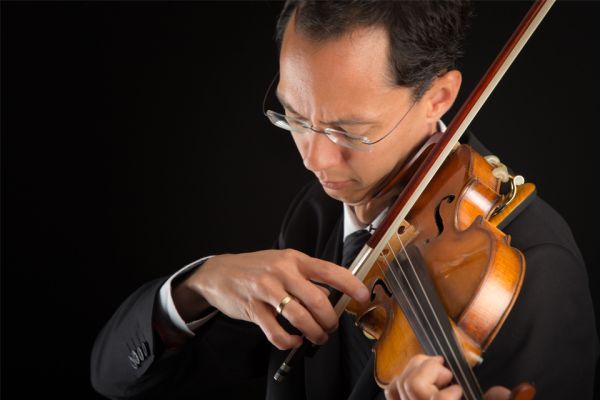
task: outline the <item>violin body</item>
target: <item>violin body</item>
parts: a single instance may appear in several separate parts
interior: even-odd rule
[[[377,339],[375,347],[375,379],[382,388],[403,370],[410,358],[419,353],[426,353],[420,343],[393,292],[390,281],[402,279],[398,268],[425,268],[433,283],[466,359],[471,366],[481,362],[481,355],[493,340],[513,306],[522,284],[525,270],[525,259],[520,251],[510,246],[510,238],[489,221],[504,196],[499,193],[500,181],[492,173],[493,168],[486,160],[467,145],[461,145],[456,147],[413,207],[402,225],[380,253],[364,282],[371,291],[371,303],[364,305],[351,301],[346,308],[367,336]],[[407,248],[412,256],[407,258]]]

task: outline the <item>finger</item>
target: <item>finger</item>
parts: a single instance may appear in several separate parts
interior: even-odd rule
[[[295,299],[295,295],[288,294],[283,288],[279,288],[271,287],[271,290],[265,291],[261,297],[265,302],[272,305],[275,313],[282,301],[289,296],[293,298],[282,307],[281,315],[292,325],[301,332],[307,339],[316,344],[324,344],[329,338],[328,334],[315,319],[311,313],[300,303]],[[311,285],[308,281],[300,283],[305,286]],[[331,312],[335,318],[335,313],[332,308]],[[317,294],[322,294],[316,290]]]
[[[385,389],[384,392],[386,400],[401,400],[400,394],[398,390],[397,383],[396,381],[392,381]]]
[[[386,399],[403,400],[409,398],[406,394],[403,389],[403,375],[397,375],[388,385],[385,391]]]
[[[444,360],[442,356],[430,356],[423,354],[417,354],[412,356],[401,374],[406,377],[414,371],[414,370],[419,368],[424,363],[428,361],[435,362],[443,366]]]
[[[511,391],[508,389],[504,387],[498,386],[494,386],[487,391],[484,396],[484,400],[506,400],[510,399]]]
[[[281,350],[287,350],[302,345],[302,337],[295,335],[291,335],[282,328],[275,318],[275,315],[272,309],[266,304],[258,301],[254,308],[254,314],[252,319],[261,329],[269,341],[276,347]]]
[[[284,308],[282,312],[283,317],[287,319],[292,325],[302,332],[304,336],[313,343],[321,345],[325,343],[328,339],[328,334],[317,322],[313,317],[313,315],[301,304],[295,300],[291,300]]]
[[[463,392],[462,388],[458,385],[452,385],[441,390],[436,393],[430,398],[434,400],[460,400],[462,396]]]
[[[296,296],[297,299],[308,311],[325,332],[332,332],[338,327],[338,316],[335,312],[333,307],[326,293],[322,290],[323,288],[307,280],[299,279],[292,277],[288,277],[284,282],[285,287]]]
[[[408,372],[403,386],[407,394],[412,398],[430,398],[438,392],[443,387],[450,383],[452,377],[452,373],[447,368],[443,366],[441,357],[432,357],[424,356],[425,360],[421,357],[417,358],[418,363],[413,369]]]
[[[310,279],[315,279],[325,283],[350,296],[360,302],[366,302],[369,298],[370,294],[366,286],[347,269],[330,262],[311,257],[301,253],[299,253],[302,268],[306,275]]]
[[[431,359],[427,362],[423,364],[422,368],[426,369],[427,368],[431,369],[431,374],[436,374],[436,378],[433,384],[438,387],[443,387],[447,385],[452,381],[453,375],[450,369],[447,368],[444,364],[443,358],[439,357],[434,358],[436,359]]]
[[[325,293],[325,296],[329,297],[330,293],[331,295],[331,290],[330,290],[322,284],[316,283],[317,282],[312,282],[324,295]]]
[[[405,386],[405,382],[408,376],[424,362],[430,358],[422,354],[417,354],[411,358],[404,369],[402,373],[396,376],[388,385],[385,392],[386,398],[393,399],[406,400],[410,398],[406,391]],[[439,362],[442,362],[440,358]]]

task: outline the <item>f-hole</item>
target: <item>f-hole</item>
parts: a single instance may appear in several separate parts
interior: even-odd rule
[[[449,196],[444,197],[441,202],[437,205],[435,213],[435,220],[438,231],[438,235],[437,236],[441,235],[444,229],[444,226],[440,211],[440,209],[441,205],[445,202],[449,204],[453,202],[456,196],[452,195],[447,195]]]
[[[373,284],[371,288],[371,294],[370,299],[372,303],[375,299],[376,296],[375,289],[378,285],[379,286],[383,289],[387,296],[391,298],[393,294],[392,293],[387,286],[385,282],[381,278],[377,278],[375,282]]]

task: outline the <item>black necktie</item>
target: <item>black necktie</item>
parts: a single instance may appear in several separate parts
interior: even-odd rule
[[[343,247],[342,264],[343,266],[348,267],[356,257],[361,249],[371,236],[371,234],[365,229],[361,229],[350,234],[344,241]]]
[[[355,324],[352,318],[344,312],[340,320],[340,335],[342,346],[342,358],[344,371],[351,389],[354,386],[368,361],[371,355],[371,349],[373,341],[366,338],[362,332]],[[350,235],[344,240],[342,265],[348,267],[356,257],[371,235],[368,231],[363,229],[355,232]]]

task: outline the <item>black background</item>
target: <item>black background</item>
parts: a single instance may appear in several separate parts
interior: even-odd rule
[[[2,3],[2,393],[72,395],[78,398],[96,398],[89,384],[89,354],[96,334],[124,298],[145,281],[165,275],[204,255],[262,249],[271,245],[288,202],[310,175],[304,171],[291,139],[268,124],[261,112],[262,96],[278,65],[273,26],[282,3],[266,1],[251,3],[75,3]],[[600,91],[597,52],[599,2],[558,2],[472,125],[472,129],[504,162],[538,186],[539,193],[567,218],[586,259],[596,311],[600,301],[596,255],[597,199],[597,113]],[[461,103],[530,5],[524,2],[476,3],[478,19],[474,20],[462,69],[465,77]]]

